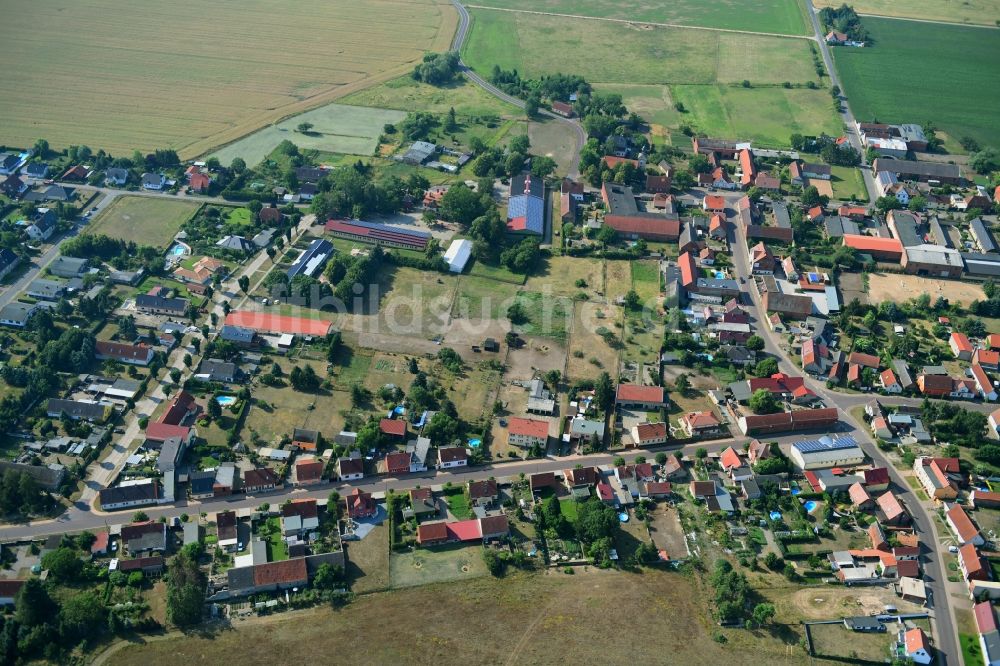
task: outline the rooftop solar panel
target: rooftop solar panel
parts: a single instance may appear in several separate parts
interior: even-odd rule
[[[803,453],[810,453],[814,452],[840,450],[859,446],[852,436],[847,436],[835,439],[825,436],[817,440],[807,440],[793,443],[792,447]]]

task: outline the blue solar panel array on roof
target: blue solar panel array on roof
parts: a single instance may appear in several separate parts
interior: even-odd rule
[[[529,231],[540,235],[544,232],[544,212],[543,199],[528,195],[518,195],[510,198],[508,204],[508,220],[522,217],[526,218],[525,231]]]
[[[793,443],[792,447],[803,453],[810,453],[814,452],[839,450],[858,447],[858,444],[851,435],[836,439],[832,439],[828,436],[824,436],[817,440],[807,440]]]
[[[389,233],[400,233],[427,238],[431,238],[431,233],[417,229],[404,228],[376,223],[352,219],[348,223],[356,226]]]

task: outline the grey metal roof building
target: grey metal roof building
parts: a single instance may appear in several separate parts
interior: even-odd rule
[[[327,262],[334,251],[333,245],[328,241],[324,239],[314,239],[310,245],[298,258],[288,270],[287,275],[290,279],[302,275],[309,277],[313,277],[323,266]]]
[[[1000,276],[1000,255],[996,254],[962,253],[961,256],[964,263],[966,272],[971,275],[992,276]]]
[[[986,226],[981,218],[977,217],[970,221],[970,232],[977,246],[982,253],[994,253],[999,249],[991,232]]]
[[[858,235],[860,232],[858,225],[853,221],[848,218],[834,215],[825,216],[823,221],[826,233],[830,237],[841,237],[846,234],[854,235]]]

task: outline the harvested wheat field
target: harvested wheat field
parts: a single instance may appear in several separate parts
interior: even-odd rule
[[[46,138],[54,148],[83,144],[130,156],[134,149],[176,148],[184,158],[201,154],[278,120],[404,73],[428,51],[445,51],[453,35],[457,16],[447,0],[218,0],[210,3],[182,0],[164,3],[79,0],[69,3],[10,0],[5,3],[0,38],[8,55],[0,77],[1,144],[29,146],[38,138]]]
[[[210,639],[194,634],[130,646],[110,656],[104,663],[123,665],[218,664],[239,653],[242,666],[316,662],[318,656],[327,655],[326,663],[388,664],[549,664],[562,661],[571,653],[576,663],[713,665],[718,664],[802,664],[808,662],[795,626],[784,632],[725,631],[728,642],[724,645],[712,640],[712,631],[722,633],[708,617],[698,585],[682,574],[656,571],[641,574],[580,570],[574,575],[559,573],[508,576],[501,580],[483,578],[361,596],[343,610],[315,609],[236,623],[234,630],[223,630]]]

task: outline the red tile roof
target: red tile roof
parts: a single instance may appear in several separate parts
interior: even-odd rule
[[[870,354],[858,352],[851,352],[848,357],[848,363],[855,364],[865,367],[878,368],[880,364],[880,360],[878,356]]]
[[[950,341],[954,347],[957,347],[959,351],[964,351],[973,352],[973,347],[967,336],[964,333],[953,331],[950,336]]]
[[[193,396],[186,391],[182,390],[172,400],[167,410],[158,422],[170,425],[179,425],[183,420],[195,404],[195,400]]]
[[[441,542],[448,540],[449,536],[447,525],[443,522],[435,523],[423,523],[418,525],[417,532],[417,540],[418,544]]]
[[[853,248],[861,252],[876,252],[893,255],[900,259],[903,251],[903,246],[899,240],[894,238],[878,238],[864,235],[848,234],[843,234],[843,245]]]
[[[395,452],[386,455],[385,460],[387,471],[390,473],[395,473],[408,472],[410,465],[410,454],[403,452]]]
[[[863,472],[865,485],[880,485],[889,483],[889,472],[887,468],[875,468],[866,470]]]
[[[349,517],[362,517],[372,515],[377,509],[376,504],[371,494],[363,491],[359,488],[354,488],[345,499]]]
[[[148,345],[142,344],[137,345],[107,341],[95,341],[95,350],[96,354],[122,360],[139,360],[144,361],[149,357],[151,349]]]
[[[665,393],[663,387],[651,386],[644,386],[624,383],[617,386],[616,401],[629,403],[634,402],[663,404],[665,401]]]
[[[704,197],[704,206],[706,210],[714,211],[723,210],[725,207],[725,201],[724,197],[715,195],[708,195]]]
[[[804,378],[800,377],[791,377],[783,373],[776,373],[770,377],[754,378],[747,380],[751,394],[759,389],[765,389],[772,393],[791,393],[800,387],[804,386]]]
[[[1000,365],[1000,352],[987,350],[981,348],[977,348],[974,353],[973,357],[973,361],[981,365],[988,365],[995,366]]]
[[[639,443],[664,438],[667,433],[667,423],[643,423],[636,426],[637,434],[639,438]]]
[[[930,655],[930,645],[926,635],[921,628],[917,627],[905,632],[904,638],[905,640],[905,646],[907,654],[912,654],[918,651],[923,651]]]
[[[102,531],[97,533],[95,540],[91,546],[91,554],[101,554],[107,552],[109,544],[110,536],[108,531]]]
[[[967,543],[959,548],[959,557],[963,564],[969,578],[983,577],[985,574],[985,565],[975,545],[971,543]]]
[[[856,507],[866,503],[870,502],[871,498],[869,494],[862,485],[861,483],[854,483],[849,489],[849,495],[852,502]]]
[[[990,601],[984,601],[975,604],[974,609],[978,631],[979,634],[984,635],[998,630],[998,626],[995,612]]]
[[[25,581],[23,580],[0,579],[0,597],[12,598],[17,596]]]
[[[628,235],[634,234],[641,237],[646,235],[676,239],[680,236],[680,221],[676,219],[669,219],[664,217],[621,215],[605,215],[604,223],[620,233]]]
[[[720,422],[711,411],[705,411],[699,412],[689,412],[682,417],[691,429],[708,428],[719,426]]]
[[[283,517],[298,516],[305,519],[318,517],[318,507],[316,499],[301,499],[292,501],[282,505],[281,512]]]
[[[696,282],[698,274],[694,257],[690,252],[685,252],[678,257],[678,266],[681,272],[681,281],[683,286],[688,287]]]
[[[898,517],[907,513],[896,496],[891,492],[886,492],[878,498],[877,502],[885,515],[887,520],[893,520]]]
[[[405,436],[407,429],[406,421],[401,419],[382,418],[379,423],[380,431],[386,434],[401,437]]]
[[[510,434],[540,438],[548,438],[549,423],[545,421],[518,417],[511,417],[508,421],[508,430]]]
[[[620,164],[627,163],[637,167],[639,163],[637,160],[622,157],[612,156],[604,156],[602,159],[609,169],[613,170]]]
[[[468,487],[469,498],[474,500],[479,499],[493,498],[497,496],[498,492],[498,486],[496,480],[491,479],[476,481],[470,481]]]
[[[321,480],[324,468],[323,462],[316,460],[301,460],[295,462],[296,477],[299,482]]]
[[[308,581],[308,576],[305,558],[300,557],[287,560],[255,565],[254,570],[254,585],[263,586],[277,584],[289,584]]]
[[[167,439],[175,437],[182,439],[187,439],[191,429],[186,426],[181,426],[154,422],[148,424],[145,431],[145,436],[148,441],[161,442]]]
[[[946,512],[950,522],[955,528],[959,537],[963,543],[971,541],[980,534],[979,530],[975,526],[963,508],[959,505],[955,504]]]
[[[730,469],[734,467],[739,467],[742,465],[742,461],[739,455],[731,445],[720,455],[720,463],[724,470],[728,471]]]
[[[468,451],[463,447],[459,446],[457,447],[443,447],[438,449],[439,458],[440,462],[445,463],[455,462],[468,459]]]

